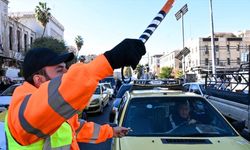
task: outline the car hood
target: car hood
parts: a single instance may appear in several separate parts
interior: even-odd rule
[[[4,105],[9,104],[12,96],[0,96],[0,105]]]
[[[150,150],[154,149],[161,150],[171,149],[178,150],[188,149],[197,150],[208,150],[215,149],[238,150],[249,150],[250,148],[250,143],[241,137],[235,137],[205,138],[176,138],[170,137],[172,138],[158,137],[127,137],[129,136],[118,139],[120,140],[121,149],[124,150],[133,150],[137,149]]]

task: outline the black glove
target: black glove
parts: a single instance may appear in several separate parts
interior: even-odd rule
[[[146,50],[144,44],[141,40],[135,39],[126,39],[124,40],[112,49],[110,51],[106,51],[104,54],[107,59],[114,70],[115,69],[120,68],[126,66],[130,66],[134,69],[135,69],[141,58],[146,52]]]

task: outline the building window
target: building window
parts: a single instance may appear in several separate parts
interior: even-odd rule
[[[228,44],[227,46],[227,50],[229,53],[230,50],[230,46]]]
[[[27,34],[24,34],[24,49],[26,53],[27,50]]]
[[[179,68],[182,68],[182,63],[180,62],[179,64]]]
[[[21,35],[20,37],[20,30],[17,30],[17,51],[20,52],[21,48],[20,39]]]
[[[215,51],[219,51],[219,45],[215,45]]]
[[[30,37],[30,45],[32,45],[33,41],[33,37]]]
[[[227,58],[227,65],[230,65],[230,58]]]
[[[240,58],[237,58],[237,64],[239,65],[241,61]]]
[[[205,58],[205,65],[208,65],[208,58]]]
[[[13,47],[12,42],[13,28],[11,27],[9,27],[9,49],[12,50],[13,49],[12,45]]]
[[[205,54],[209,54],[208,45],[205,45]]]
[[[237,45],[237,51],[241,50],[240,49],[240,45]]]
[[[216,65],[219,65],[219,58],[216,58]]]

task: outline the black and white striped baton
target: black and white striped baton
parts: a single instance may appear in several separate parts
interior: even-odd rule
[[[153,33],[165,17],[166,15],[172,7],[173,4],[175,0],[168,0],[164,5],[162,9],[158,12],[157,16],[154,18],[150,24],[139,38],[144,44],[146,43],[149,38]],[[121,70],[122,79],[124,83],[129,83],[131,80],[131,78],[125,80],[124,74],[123,73],[124,67],[122,67]]]

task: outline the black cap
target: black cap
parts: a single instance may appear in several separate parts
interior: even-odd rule
[[[23,70],[24,78],[26,79],[33,74],[40,70],[46,66],[51,66],[59,64],[63,62],[67,62],[73,59],[74,58],[74,54],[72,53],[66,53],[60,54],[50,49],[46,48],[36,48],[29,50],[25,56],[23,64]]]

